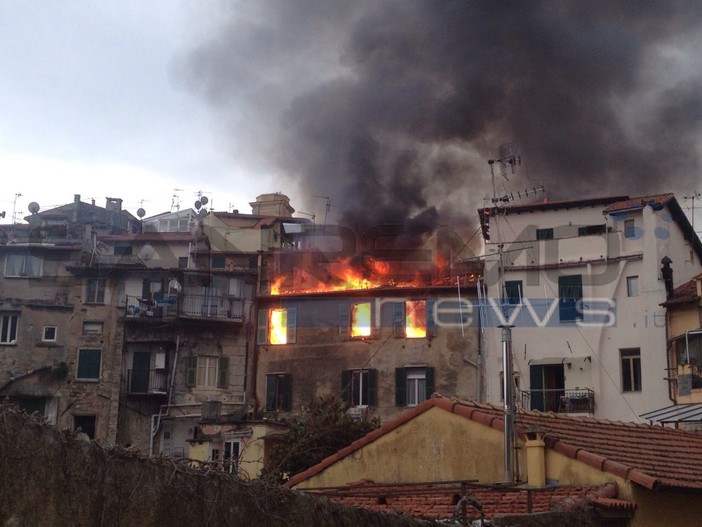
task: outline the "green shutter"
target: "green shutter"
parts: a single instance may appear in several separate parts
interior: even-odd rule
[[[186,356],[186,386],[191,387],[196,386],[197,374],[197,363],[198,359],[197,356]]]
[[[281,391],[282,406],[281,410],[287,412],[291,411],[292,407],[292,379],[290,374],[283,374],[280,379],[280,384],[279,388]]]
[[[405,368],[395,368],[395,405],[399,407],[406,406],[406,372]]]
[[[275,411],[276,402],[277,384],[277,375],[275,374],[270,375],[266,375],[266,388],[265,411]]]
[[[344,402],[351,403],[351,381],[352,375],[350,370],[342,370],[341,375],[341,398]]]
[[[393,337],[398,338],[403,338],[405,335],[405,302],[395,302],[392,304],[393,310],[393,317],[392,321],[393,325]]]
[[[435,389],[435,382],[434,367],[427,367],[425,370],[425,384],[426,388],[425,399],[427,399],[434,393]]]
[[[258,310],[257,329],[257,344],[267,344],[268,318],[268,310],[262,309]]]
[[[434,308],[436,303],[436,299],[426,299],[426,321],[427,337],[435,337],[437,334],[437,326],[436,321],[434,317]]]
[[[372,369],[368,371],[367,393],[368,395],[367,401],[369,406],[376,406],[377,378],[377,370]]]
[[[370,319],[371,331],[370,338],[374,339],[378,339],[380,335],[380,328],[378,324],[376,324],[376,318],[378,318],[376,313],[377,307],[375,301],[370,301],[371,305],[371,321]]]
[[[143,279],[142,286],[142,298],[145,299],[150,299],[150,280],[148,279]]]
[[[218,373],[217,388],[227,388],[229,384],[229,357],[219,357],[218,362]]]
[[[350,306],[344,302],[339,305],[339,335],[342,340],[350,340],[350,326],[351,322],[350,311]]]
[[[296,336],[297,314],[297,308],[292,307],[286,309],[287,319],[286,325],[287,335],[287,344],[296,343]]]

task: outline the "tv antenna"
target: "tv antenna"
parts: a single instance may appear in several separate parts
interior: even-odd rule
[[[174,210],[179,211],[180,207],[180,202],[181,198],[179,192],[183,192],[183,189],[175,188],[174,187],[172,198],[170,212],[173,212]]]
[[[20,193],[15,193],[13,202],[13,206],[12,223],[14,224],[18,223],[17,218],[17,214],[16,209],[18,198],[19,198],[23,195]]]
[[[323,226],[323,233],[324,231],[327,223],[328,217],[331,207],[331,198],[328,196],[313,195],[312,197],[318,198],[326,200],[325,211],[324,221]]]
[[[695,200],[702,198],[702,193],[695,191],[691,195],[687,196],[683,196],[683,199],[692,201],[691,210],[691,224],[694,232],[695,218]]]

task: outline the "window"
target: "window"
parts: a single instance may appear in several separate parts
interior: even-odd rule
[[[178,267],[181,268],[187,268],[188,266],[189,261],[189,257],[185,256],[186,257],[178,257]]]
[[[211,257],[211,267],[213,268],[220,269],[224,269],[226,266],[226,259],[224,254],[213,254]]]
[[[0,344],[16,344],[17,340],[17,336],[19,319],[19,314],[2,314],[0,317]]]
[[[55,342],[57,338],[57,326],[44,326],[42,333],[42,342]]]
[[[641,378],[641,357],[639,348],[632,348],[620,350],[622,376],[622,392],[636,392],[641,391],[642,387]]]
[[[425,338],[427,335],[427,314],[426,301],[422,300],[413,300],[404,302],[405,308],[405,334],[406,338]]]
[[[504,285],[504,289],[505,299],[508,304],[520,304],[523,296],[523,286],[521,280],[513,280],[509,281],[505,281]]]
[[[291,375],[283,373],[266,374],[266,396],[265,407],[266,411],[279,411],[286,412],[291,410]]]
[[[150,300],[155,301],[163,299],[164,285],[164,281],[161,279],[147,279],[149,278],[143,280],[142,287],[142,298],[146,300]]]
[[[42,273],[42,259],[39,257],[30,255],[14,254],[10,254],[6,256],[5,277],[40,277]]]
[[[79,349],[78,354],[77,379],[82,380],[98,380],[100,376],[101,356],[101,349]]]
[[[36,413],[42,416],[46,416],[46,407],[47,399],[42,397],[33,397],[29,396],[25,397],[21,396],[21,397],[14,398],[14,402],[20,410],[29,415]]]
[[[624,221],[624,232],[625,238],[635,238],[636,236],[635,220],[631,219],[629,219]]]
[[[229,383],[229,357],[201,356],[190,356],[186,358],[186,386],[192,387],[215,388],[226,388]]]
[[[349,403],[353,406],[370,406],[375,405],[376,391],[376,370],[344,370],[341,377],[342,391],[341,389],[342,400]]]
[[[578,236],[585,236],[605,234],[606,232],[606,224],[600,224],[598,225],[593,225],[583,226],[578,228]]]
[[[582,285],[582,275],[567,275],[559,277],[559,316],[561,322],[570,322],[578,320],[582,320],[582,313],[579,309],[578,303],[582,301],[583,294]]]
[[[223,458],[223,471],[234,474],[238,473],[238,466],[240,451],[240,440],[228,439],[224,441]]]
[[[630,297],[634,297],[639,295],[638,276],[630,276],[626,278],[627,284],[627,295]]]
[[[406,367],[406,368],[396,368],[396,406],[415,406],[428,398],[434,391],[434,368],[430,367]]]
[[[115,246],[114,249],[114,255],[119,256],[128,256],[132,255],[132,247],[133,246],[130,245],[126,246]]]
[[[296,332],[297,308],[273,308],[266,310],[259,310],[258,319],[257,344],[263,344],[282,345],[296,342]]]
[[[74,430],[79,430],[86,434],[90,439],[95,439],[96,421],[96,415],[74,415]]]
[[[100,304],[104,303],[105,299],[105,286],[106,280],[102,279],[88,279],[87,283],[86,294],[86,303],[96,303]]]
[[[87,320],[83,322],[83,334],[103,334],[104,322],[91,320]]]
[[[372,322],[373,320],[374,309],[371,302],[361,302],[349,304],[342,302],[339,306],[339,333],[342,340],[355,339],[363,339],[377,336],[377,331]]]
[[[549,240],[554,238],[554,229],[552,228],[543,228],[539,229],[536,229],[536,239],[539,240]]]

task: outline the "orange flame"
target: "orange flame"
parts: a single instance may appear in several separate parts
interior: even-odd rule
[[[285,309],[271,309],[269,312],[269,340],[270,344],[287,344],[287,313]]]
[[[405,304],[406,313],[405,322],[405,332],[407,338],[425,338],[427,334],[426,321],[426,303],[423,299],[419,301],[407,301]]]
[[[369,337],[371,334],[371,304],[368,302],[355,304],[351,308],[351,337]]]

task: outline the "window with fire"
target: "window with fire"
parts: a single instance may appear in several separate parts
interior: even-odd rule
[[[393,335],[397,338],[409,338],[407,339],[433,337],[436,333],[436,328],[435,319],[433,314],[435,302],[434,300],[405,300],[407,301],[393,303]]]
[[[259,310],[258,314],[257,337],[257,344],[283,345],[297,342],[296,341],[297,309],[289,307],[290,308],[275,308],[264,310]]]

